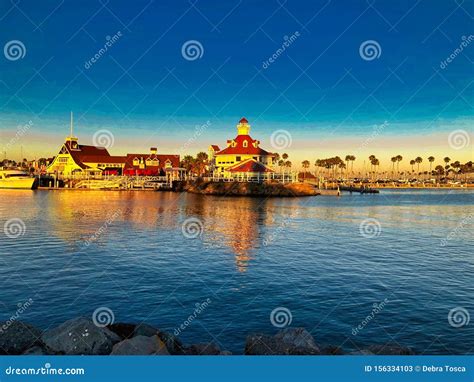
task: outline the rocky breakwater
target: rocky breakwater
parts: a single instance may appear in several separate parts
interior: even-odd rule
[[[312,185],[304,183],[286,183],[286,184],[275,182],[252,183],[248,182],[221,182],[205,181],[198,179],[199,180],[187,182],[181,182],[174,185],[174,190],[207,195],[236,196],[254,196],[277,197],[291,197],[312,196],[319,195],[318,190]]]
[[[67,321],[55,328],[42,331],[26,323],[17,321],[8,325],[0,322],[0,355],[154,355],[232,355],[229,351],[222,350],[216,343],[205,343],[185,345],[175,336],[152,326],[145,324],[116,323],[103,327],[95,325],[90,319],[81,317]],[[321,347],[307,330],[303,328],[286,328],[271,336],[263,334],[252,334],[247,337],[243,354],[248,355],[359,355],[411,355],[415,353],[410,349],[393,343],[369,346],[355,352],[345,353],[341,348],[334,346]]]

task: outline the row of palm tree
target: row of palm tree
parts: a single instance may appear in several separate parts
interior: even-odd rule
[[[457,173],[468,173],[473,171],[472,166],[472,161],[462,164],[458,161],[453,162],[450,164],[451,160],[448,156],[443,158],[445,166],[437,166],[433,172],[433,164],[435,161],[435,156],[429,156],[427,160],[430,166],[429,174],[434,175],[439,175],[442,169],[442,174],[454,173],[455,178]],[[314,164],[318,173],[318,168],[324,168],[335,175],[334,169],[346,169],[346,176],[348,175],[349,169],[349,163],[351,163],[351,173],[353,173],[353,163],[357,158],[353,155],[345,155],[345,164],[339,156],[323,159],[316,160]],[[380,161],[375,155],[371,155],[368,157],[370,165],[370,173],[376,175],[378,170],[380,167]],[[399,165],[403,159],[403,155],[397,155],[391,158],[392,166],[392,176],[394,176],[396,166],[396,173],[400,175]],[[414,159],[410,160],[411,172],[413,175],[415,172],[415,166],[417,166],[417,172],[420,176],[420,166],[423,162],[423,158],[419,156]],[[310,166],[310,163],[307,159],[301,162],[303,169],[303,174],[305,174]]]

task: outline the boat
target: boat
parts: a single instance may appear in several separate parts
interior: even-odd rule
[[[0,189],[37,189],[38,185],[37,179],[22,171],[9,169],[10,170],[0,170]]]

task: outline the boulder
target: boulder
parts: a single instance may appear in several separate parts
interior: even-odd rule
[[[133,336],[145,336],[150,337],[157,334],[158,333],[158,329],[154,327],[144,323],[143,323],[136,325],[136,326],[134,330]]]
[[[58,354],[77,355],[104,355],[110,353],[114,344],[120,341],[120,337],[115,333],[104,327],[98,327],[89,319],[81,317],[67,321],[56,328],[47,331],[43,333],[42,339],[48,350]]]
[[[311,334],[303,328],[287,328],[277,333],[274,337],[258,334],[247,337],[244,353],[248,355],[314,355],[321,354],[320,350]]]
[[[124,340],[114,345],[111,355],[170,355],[165,345],[157,335],[149,337],[140,335],[129,339]]]
[[[351,355],[361,355],[365,356],[369,355],[373,355],[375,354],[366,349],[360,349],[362,350],[353,351],[348,354]]]
[[[180,340],[175,336],[166,332],[163,332],[158,330],[157,334],[160,339],[164,342],[168,351],[173,355],[184,355],[185,353],[184,346]]]
[[[48,355],[48,353],[44,347],[40,346],[33,346],[21,354],[26,355]]]
[[[396,343],[386,343],[388,344],[379,345],[375,345],[369,346],[366,350],[376,355],[413,355],[415,354],[412,349],[400,345]]]
[[[342,355],[344,354],[343,350],[340,347],[331,345],[329,346],[324,348],[321,352],[322,354],[327,355]]]
[[[121,339],[125,339],[130,338],[134,336],[134,332],[136,328],[136,324],[122,323],[114,323],[106,326],[111,331],[118,335]]]
[[[37,344],[41,344],[41,331],[29,324],[18,321],[11,322],[0,322],[0,355],[19,355],[29,348]]]
[[[193,344],[186,348],[185,353],[187,355],[220,355],[222,351],[221,350],[219,346],[213,343],[203,343],[199,344]]]

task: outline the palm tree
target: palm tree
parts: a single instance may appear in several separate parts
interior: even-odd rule
[[[281,158],[278,162],[278,166],[280,167],[280,172],[282,172],[282,168],[285,164],[285,161],[282,159]]]
[[[434,162],[435,158],[436,157],[431,156],[427,158],[429,159],[428,160],[430,164],[430,175],[432,172],[432,163]]]
[[[411,160],[410,163],[410,164],[412,167],[412,174],[414,171],[414,166],[416,163],[416,161],[415,160]]]
[[[356,159],[357,158],[353,155],[350,156],[351,166],[351,172],[353,175],[353,163]]]
[[[288,154],[287,153],[283,153],[282,158],[282,159],[286,161],[288,158]]]
[[[188,173],[192,170],[194,163],[194,158],[190,155],[185,155],[181,161],[180,166],[187,170],[185,171]]]
[[[417,157],[416,159],[415,157],[415,162],[417,163],[418,167],[418,174],[420,170],[420,164],[422,163],[423,159],[421,157]]]
[[[394,170],[395,164],[397,161],[397,157],[395,156],[391,158],[392,166],[392,177],[394,174]]]
[[[403,159],[404,158],[400,155],[398,155],[396,156],[397,160],[397,171],[400,175],[399,168],[399,164]]]
[[[304,170],[303,173],[303,179],[305,179],[306,169],[308,169],[310,166],[310,162],[308,160],[304,160],[302,163],[302,166]]]
[[[198,175],[202,175],[206,170],[206,168],[208,160],[208,154],[204,152],[199,152],[196,156],[195,165]]]

